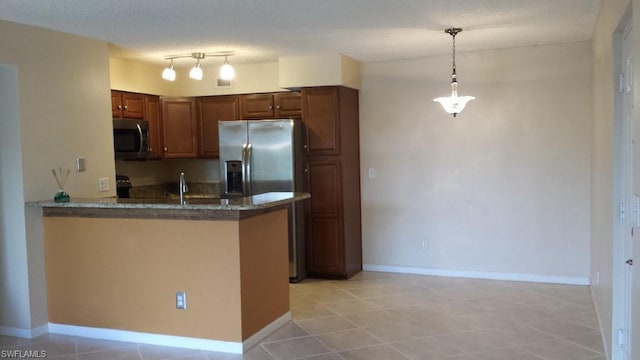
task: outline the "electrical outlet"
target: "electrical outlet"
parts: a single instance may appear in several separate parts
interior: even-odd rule
[[[178,309],[182,310],[186,309],[186,292],[182,291],[178,291],[177,293],[176,291],[176,309]]]
[[[99,192],[104,192],[109,191],[109,178],[107,177],[100,177],[98,180],[98,186]]]
[[[422,239],[421,246],[421,250],[426,252],[427,251],[429,250],[429,245],[428,240],[424,239],[423,241]]]
[[[368,168],[368,178],[371,179],[375,179],[376,177],[376,169],[374,168]]]

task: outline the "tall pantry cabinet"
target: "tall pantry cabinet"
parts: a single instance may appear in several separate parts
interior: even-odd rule
[[[306,205],[307,253],[307,269],[310,276],[334,278],[349,278],[362,270],[359,143],[359,127],[358,90],[337,86],[304,88],[302,92],[303,109],[302,118],[306,128],[306,155],[305,159],[306,191],[313,195]]]

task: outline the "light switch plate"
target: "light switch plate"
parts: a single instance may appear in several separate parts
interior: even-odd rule
[[[86,169],[86,159],[83,157],[77,157],[76,162],[77,173],[78,172],[84,172]]]

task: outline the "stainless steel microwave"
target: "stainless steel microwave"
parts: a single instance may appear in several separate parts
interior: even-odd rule
[[[114,150],[116,159],[139,160],[147,159],[149,155],[149,126],[148,121],[133,119],[113,119]]]

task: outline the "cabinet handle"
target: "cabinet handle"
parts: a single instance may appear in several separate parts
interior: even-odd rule
[[[120,111],[122,109],[122,105],[118,105],[117,109],[118,108]]]
[[[164,151],[167,152],[168,150],[168,148],[166,147],[164,147]]]
[[[271,104],[269,107],[269,110],[272,110],[273,108],[273,107]]]
[[[125,104],[124,109],[125,110],[127,110],[127,106]]]
[[[278,105],[277,104],[276,109],[280,109],[280,105]]]

